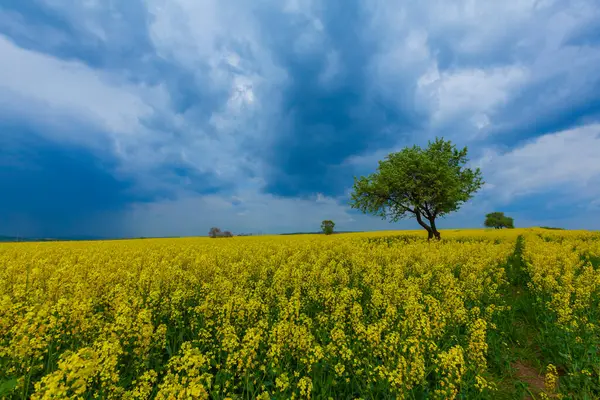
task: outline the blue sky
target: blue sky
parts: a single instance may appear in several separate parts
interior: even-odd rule
[[[471,164],[482,168],[487,186],[457,213],[439,222],[440,227],[480,227],[487,212],[502,210],[514,217],[517,226],[546,225],[600,230],[600,4],[595,0],[422,1],[200,0],[4,0],[0,12],[0,234],[40,236],[86,235],[109,236],[205,235],[211,226],[242,232],[280,232],[316,230],[323,219],[333,219],[340,230],[402,229],[419,227],[411,220],[393,224],[352,211],[346,204],[354,176],[368,174],[387,153],[442,136],[470,149]]]

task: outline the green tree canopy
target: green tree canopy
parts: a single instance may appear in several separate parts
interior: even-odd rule
[[[514,228],[514,221],[512,217],[505,216],[503,212],[493,212],[486,215],[486,220],[485,218],[484,226],[493,228],[497,229],[508,228]]]
[[[321,224],[321,228],[323,232],[324,233],[328,235],[333,233],[335,225],[335,224],[333,221],[329,220],[323,220]]]
[[[483,184],[480,168],[474,169],[466,168],[467,158],[467,148],[459,149],[449,141],[437,137],[436,140],[428,143],[428,147],[424,149],[418,146],[408,147],[398,152],[389,154],[384,160],[380,161],[376,172],[366,177],[355,178],[350,204],[354,208],[358,209],[365,213],[373,214],[395,222],[406,217],[414,217],[417,221],[428,233],[428,238],[440,238],[435,222],[438,217],[442,217],[459,209],[462,204],[470,199]]]

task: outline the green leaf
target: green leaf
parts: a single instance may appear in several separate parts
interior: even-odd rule
[[[8,394],[14,390],[17,386],[18,382],[18,378],[10,378],[12,379],[2,381],[0,384],[0,397],[4,396]]]

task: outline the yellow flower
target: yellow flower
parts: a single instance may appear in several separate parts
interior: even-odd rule
[[[557,337],[573,337],[573,346],[592,346],[592,339],[600,334],[597,305],[600,283],[593,255],[600,254],[600,244],[591,233],[544,233],[537,230],[498,232],[471,230],[445,233],[441,243],[428,243],[419,232],[381,232],[331,235],[242,237],[225,240],[198,238],[56,243],[0,244],[0,356],[6,376],[31,377],[32,394],[20,378],[14,391],[35,399],[91,397],[114,399],[203,399],[213,397],[247,398],[249,388],[260,393],[259,398],[282,397],[311,398],[315,386],[330,381],[332,397],[357,381],[374,388],[382,388],[394,398],[407,398],[414,389],[426,385],[435,398],[451,398],[463,392],[493,390],[493,385],[486,380],[489,333],[500,328],[494,324],[510,307],[502,297],[508,285],[507,260],[514,253],[517,235],[523,235],[523,269],[537,308],[548,313],[546,328]],[[573,379],[594,378],[594,365],[584,364]],[[550,387],[559,380],[550,367],[546,378]]]
[[[547,371],[545,375],[545,387],[547,392],[550,393],[555,393],[557,389],[558,385],[558,379],[559,381],[558,373],[556,368],[553,364],[549,364],[547,367]]]

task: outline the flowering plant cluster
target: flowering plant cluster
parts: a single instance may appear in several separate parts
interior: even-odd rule
[[[589,350],[598,336],[598,275],[591,259],[600,254],[598,243],[582,237],[562,237],[550,243],[534,232],[516,230],[509,232],[464,231],[446,232],[444,241],[430,243],[410,232],[272,237],[239,237],[227,242],[201,238],[62,243],[1,244],[0,250],[0,395],[16,399],[103,398],[110,399],[385,398],[493,398],[497,388],[489,367],[489,333],[498,329],[497,318],[509,308],[502,293],[507,286],[506,262],[515,250],[518,235],[525,235],[524,255],[531,278],[531,290],[540,294],[540,304],[555,335]],[[599,376],[597,358],[576,374],[588,376],[588,386]]]

